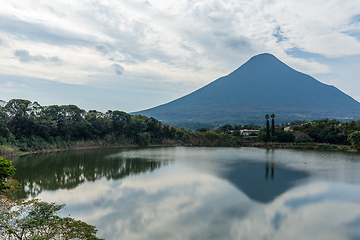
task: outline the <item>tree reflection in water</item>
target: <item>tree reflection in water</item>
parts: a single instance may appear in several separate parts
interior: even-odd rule
[[[360,155],[352,153],[272,149],[236,148],[190,148],[178,147],[172,148],[101,149],[22,157],[13,163],[18,169],[16,178],[20,181],[24,190],[23,197],[41,193],[37,197],[46,201],[66,202],[67,206],[64,215],[68,213],[99,228],[99,236],[108,239],[230,239],[359,239],[360,199],[360,182],[359,173]],[[74,191],[61,190],[50,192],[59,189],[74,189]],[[173,163],[165,167],[168,162]]]
[[[224,165],[227,170],[220,176],[227,180],[234,185],[234,186],[253,200],[263,203],[269,203],[285,192],[292,188],[300,181],[306,178],[307,174],[303,172],[279,167],[276,170],[276,179],[275,176],[275,164],[274,149],[267,149],[265,153],[265,159],[263,159],[265,163],[265,180],[264,177],[264,172],[263,163],[252,161],[235,161]],[[269,173],[271,181],[268,181]]]
[[[268,177],[269,169],[270,169],[269,165],[271,165],[271,173],[270,177],[273,181],[274,177],[274,168],[275,170],[274,163],[274,156],[273,149],[266,149],[266,153],[265,170],[265,178],[267,181]]]
[[[101,150],[98,149],[94,150],[61,152],[50,154],[41,154],[25,156],[14,161],[14,165],[16,168],[16,174],[14,178],[19,181],[20,185],[19,198],[35,197],[43,191],[54,191],[60,189],[73,189],[87,181],[95,181],[105,177],[108,180],[115,180],[124,178],[131,175],[154,171],[168,162],[164,161],[162,162],[143,158],[129,158],[119,155],[110,158],[108,154],[116,154],[120,150],[110,149],[105,149]],[[37,169],[35,172],[29,169]]]

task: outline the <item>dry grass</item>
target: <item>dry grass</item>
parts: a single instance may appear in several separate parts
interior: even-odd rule
[[[0,157],[8,158],[17,154],[19,151],[16,147],[8,145],[0,145]]]

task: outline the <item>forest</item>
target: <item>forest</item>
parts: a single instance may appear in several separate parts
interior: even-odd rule
[[[7,102],[0,100],[0,156],[8,156],[17,151],[26,152],[47,149],[60,149],[76,147],[83,147],[117,145],[129,146],[134,145],[140,146],[155,145],[179,145],[202,146],[247,146],[252,143],[273,142],[314,143],[321,143],[351,146],[359,151],[360,131],[360,121],[341,122],[337,120],[322,119],[309,122],[301,121],[290,123],[275,125],[275,114],[271,119],[271,129],[267,118],[265,127],[250,124],[242,126],[223,125],[215,129],[201,128],[194,131],[182,129],[164,124],[154,118],[141,115],[131,115],[125,112],[117,110],[109,110],[104,113],[94,110],[86,111],[74,105],[60,105],[42,106],[36,102],[20,99],[13,99]],[[255,134],[249,138],[245,138],[240,131],[244,129],[256,129],[261,130],[260,134]]]
[[[64,148],[73,146],[108,145],[134,145],[145,146],[151,144],[175,144],[179,141],[196,145],[227,146],[235,146],[241,144],[242,139],[238,136],[220,134],[212,131],[206,132],[193,131],[175,128],[162,123],[158,120],[141,115],[131,115],[125,112],[117,110],[109,110],[105,113],[94,110],[86,111],[74,105],[60,105],[42,106],[36,102],[20,99],[13,99],[7,102],[3,101],[0,102],[0,144],[4,156],[5,150],[15,146],[21,151],[29,151],[45,149]]]

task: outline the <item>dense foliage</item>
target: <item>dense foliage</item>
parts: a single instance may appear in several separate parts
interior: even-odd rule
[[[216,141],[210,144],[212,146],[234,146],[238,144],[241,139],[228,136],[225,137],[217,133],[195,133],[181,129],[177,129],[162,123],[158,120],[141,115],[133,115],[117,110],[113,111],[109,110],[105,113],[94,110],[86,111],[74,105],[63,105],[41,106],[36,102],[20,99],[13,99],[8,102],[2,101],[0,105],[0,148],[6,144],[15,145],[22,151],[35,150],[53,148],[62,148],[73,145],[77,142],[81,141],[86,142],[91,141],[106,144],[136,144],[141,146],[145,146],[149,144],[161,144],[167,141],[179,141],[189,144],[197,145],[205,142],[210,143],[208,137]]]
[[[141,115],[132,115],[118,110],[114,111],[109,110],[105,113],[99,112],[95,110],[86,111],[74,105],[64,105],[40,106],[38,103],[20,99],[13,99],[6,103],[4,101],[0,109],[0,145],[6,143],[17,144],[21,150],[49,148],[49,145],[64,146],[76,141],[85,141],[90,140],[97,141],[102,140],[108,143],[123,142],[133,143],[141,145],[146,145],[150,143],[161,143],[164,138],[173,138],[175,129],[163,124],[155,119],[146,117]]]
[[[360,150],[360,121],[341,122],[337,120],[322,119],[320,120],[316,120],[309,122],[303,121],[299,121],[275,126],[272,122],[271,131],[271,140],[274,142],[288,142],[307,143],[305,142],[319,143],[343,145],[351,145],[355,150]],[[268,138],[267,133],[268,123],[265,128],[262,128],[262,132],[258,135],[257,140],[266,142]],[[287,127],[286,131],[283,130]]]
[[[0,236],[4,239],[12,240],[13,239],[23,240],[28,239],[55,239],[97,239],[96,234],[97,231],[95,227],[84,222],[68,217],[62,217],[58,216],[59,211],[66,205],[62,204],[48,203],[36,199],[25,201],[13,201],[5,197],[0,197],[0,205],[1,209],[0,214]]]
[[[309,137],[310,141],[321,143],[340,144],[351,144],[348,140],[349,135],[354,132],[360,130],[360,121],[341,122],[337,120],[321,119],[323,120],[317,120],[315,121],[302,123],[301,125],[291,127],[295,131],[299,131],[305,134]]]
[[[6,155],[9,146],[16,146],[19,150],[24,151],[54,148],[62,148],[73,146],[82,142],[86,145],[90,142],[98,145],[121,144],[128,145],[133,144],[144,146],[151,144],[178,143],[196,146],[240,146],[244,140],[240,130],[247,129],[261,129],[261,127],[251,124],[242,126],[238,125],[232,126],[228,124],[220,127],[215,131],[205,127],[200,128],[196,131],[186,130],[168,126],[155,119],[140,115],[133,115],[117,110],[109,110],[105,113],[94,110],[86,111],[74,105],[63,105],[41,106],[36,102],[20,99],[13,99],[8,102],[0,101],[0,155]],[[271,130],[269,122],[269,115],[266,115],[266,126],[258,136],[257,141],[288,142],[311,142],[347,145],[351,144],[357,150],[358,137],[349,134],[360,130],[360,121],[342,122],[335,120],[323,119],[310,122],[300,121],[284,125],[274,125],[275,114],[271,114]],[[284,131],[285,126],[291,126],[291,131]],[[251,141],[256,140],[252,136]]]
[[[10,161],[7,160],[3,158],[0,158],[0,192],[5,189],[10,187],[6,185],[6,183],[7,179],[13,175],[14,175],[15,171],[15,169]]]
[[[348,136],[348,140],[354,148],[358,151],[360,150],[360,131],[356,131],[354,132],[353,132]]]

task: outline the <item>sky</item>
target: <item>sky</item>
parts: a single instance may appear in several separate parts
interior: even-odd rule
[[[44,106],[73,104],[85,110],[96,110],[105,112],[110,109],[132,112],[149,108],[168,102],[194,91],[217,79],[234,71],[253,56],[262,53],[271,53],[292,68],[312,76],[323,83],[335,86],[360,102],[360,1],[356,0],[213,0],[78,0],[0,0],[0,100],[8,101],[17,98],[26,99]]]

